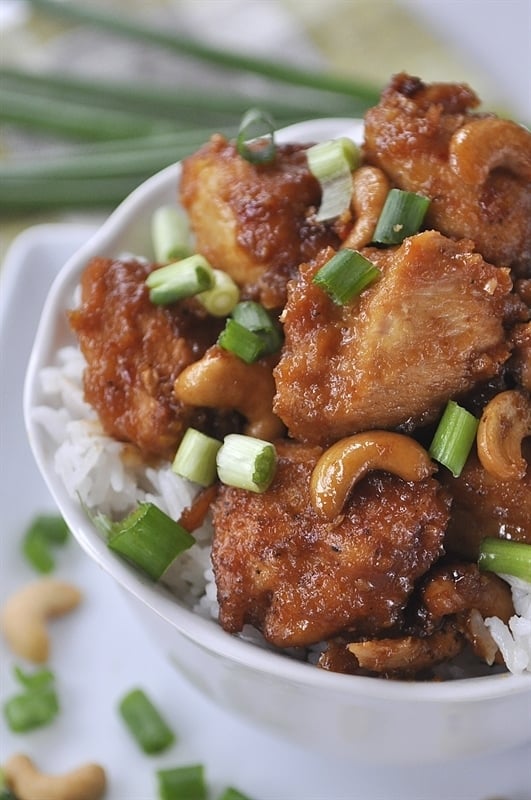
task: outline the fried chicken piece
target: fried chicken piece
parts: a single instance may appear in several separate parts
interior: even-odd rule
[[[206,411],[193,409],[177,401],[173,394],[174,382],[180,371],[191,362],[200,358],[219,333],[221,323],[208,315],[192,302],[183,302],[167,307],[156,306],[151,303],[144,281],[151,268],[140,261],[132,259],[93,258],[82,275],[82,297],[80,307],[69,313],[70,323],[79,340],[81,349],[87,361],[84,379],[85,398],[95,409],[107,434],[120,440],[135,443],[145,455],[172,457],[186,427],[192,424],[202,428],[207,424]]]
[[[318,182],[309,172],[304,145],[278,145],[275,160],[269,164],[252,164],[239,155],[234,144],[216,134],[205,146],[184,161],[180,184],[181,202],[188,213],[197,248],[213,266],[228,273],[244,291],[245,296],[258,300],[267,308],[281,308],[285,302],[286,282],[295,272],[300,262],[313,258],[320,249],[327,245],[339,246],[339,239],[330,227],[312,220],[311,211],[320,204],[321,190]]]
[[[367,163],[380,167],[398,188],[419,193],[432,199],[425,221],[427,227],[432,227],[455,239],[468,238],[474,241],[476,249],[491,263],[514,268],[516,274],[531,276],[531,134],[516,123],[491,116],[470,113],[478,104],[478,97],[466,85],[437,83],[426,85],[419,79],[403,73],[395,76],[382,94],[379,104],[368,111],[365,117],[364,157]]]
[[[382,277],[364,291],[360,297],[342,306],[334,304],[322,289],[312,282],[313,275],[332,255],[331,251],[322,253],[315,263],[301,266],[299,279],[291,283],[284,318],[285,346],[275,372],[277,391],[273,407],[294,438],[313,443],[325,444],[358,431],[407,425],[408,429],[435,419],[448,400],[469,390],[477,383],[496,375],[510,355],[503,325],[511,284],[508,270],[487,265],[468,241],[455,242],[432,230],[406,239],[400,247],[386,249],[366,248],[362,252],[382,270]]]
[[[374,472],[356,485],[342,515],[330,522],[317,515],[309,502],[309,486],[311,474],[321,452],[319,448],[283,441],[277,444],[279,459],[277,474],[270,488],[262,495],[222,485],[213,509],[214,535],[212,557],[220,607],[220,621],[225,630],[236,633],[248,622],[258,628],[269,642],[279,647],[306,646],[332,637],[346,630],[365,636],[374,636],[394,625],[401,614],[416,582],[440,556],[448,514],[448,500],[433,478],[411,484],[386,473]]]
[[[447,470],[441,470],[439,478],[453,497],[451,517],[448,528],[446,543],[448,551],[468,558],[477,559],[480,541],[486,537],[502,537],[531,544],[531,468],[528,468],[523,478],[517,481],[499,481],[487,472],[480,463],[475,451],[472,451],[460,476],[455,478]],[[524,443],[523,453],[531,464],[531,439]]]

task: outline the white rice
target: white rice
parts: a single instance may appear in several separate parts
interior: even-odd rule
[[[138,502],[151,502],[175,519],[189,506],[197,491],[194,485],[173,473],[169,464],[154,469],[131,457],[131,447],[104,435],[95,411],[84,401],[82,384],[85,361],[78,347],[68,346],[58,352],[56,365],[42,370],[40,375],[45,404],[34,410],[34,417],[44,428],[55,450],[55,467],[72,498],[80,498],[89,509],[100,512],[114,519],[122,517],[136,507]],[[188,606],[205,617],[217,619],[218,608],[211,556],[212,524],[208,521],[194,533],[197,544],[181,555],[163,576],[163,582]],[[510,584],[516,613],[506,626],[499,618],[487,618],[485,623],[502,654],[508,669],[514,673],[531,672],[531,584],[503,575]],[[255,643],[266,644],[258,632],[247,626],[242,635]]]

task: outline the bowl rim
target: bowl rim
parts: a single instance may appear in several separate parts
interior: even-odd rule
[[[216,621],[207,619],[187,607],[162,587],[153,584],[135,569],[112,553],[78,504],[69,497],[47,454],[42,429],[34,419],[32,412],[39,394],[38,376],[41,368],[52,363],[52,356],[59,346],[56,324],[58,312],[66,310],[66,299],[71,296],[83,268],[90,257],[111,251],[136,214],[141,214],[146,204],[160,195],[167,195],[176,188],[180,173],[180,162],[176,162],[143,182],[114,210],[101,226],[67,261],[53,281],[44,304],[27,367],[23,392],[23,416],[30,448],[43,478],[56,504],[83,550],[126,591],[130,593],[195,644],[219,656],[258,672],[296,684],[356,698],[363,696],[368,704],[384,700],[408,704],[418,702],[434,704],[478,702],[531,692],[531,676],[507,673],[437,682],[396,681],[373,677],[347,675],[321,670],[312,665],[256,646],[242,638],[226,633]],[[363,121],[355,118],[322,118],[292,125],[277,132],[277,142],[316,141],[345,135],[361,141]]]

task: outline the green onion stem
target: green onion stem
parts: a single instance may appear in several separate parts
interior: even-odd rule
[[[77,22],[89,24],[109,32],[155,45],[220,67],[254,73],[284,83],[332,92],[363,100],[368,106],[378,102],[379,91],[372,87],[342,76],[334,75],[322,70],[305,69],[286,62],[249,55],[209,45],[193,39],[188,35],[155,28],[141,20],[135,21],[129,16],[121,15],[94,9],[90,4],[66,3],[55,0],[29,0],[29,5],[38,10]]]
[[[24,733],[51,723],[59,711],[58,697],[55,690],[48,686],[41,688],[31,689],[23,693],[10,697],[4,704],[4,716],[9,727],[13,732]]]
[[[253,108],[246,111],[241,120],[236,141],[237,151],[244,159],[254,164],[263,164],[272,162],[275,158],[276,148],[274,137],[275,127],[271,117],[260,109]]]
[[[33,690],[47,687],[54,682],[55,678],[54,674],[49,668],[42,668],[30,673],[26,672],[17,665],[14,668],[14,674],[18,681],[27,689]]]
[[[518,578],[531,584],[531,544],[492,537],[487,537],[480,543],[478,563],[480,569]]]
[[[211,289],[197,295],[196,298],[211,315],[218,317],[225,317],[231,313],[239,300],[240,294],[239,288],[228,273],[217,269],[213,269],[214,280],[214,284]]]
[[[321,222],[336,218],[350,207],[353,187],[352,172],[357,166],[359,162],[359,150],[353,141],[343,137],[338,139],[319,143],[309,148],[306,152],[309,169],[320,184],[322,195],[320,206],[316,215],[316,220]]]
[[[181,299],[193,296],[212,288],[214,284],[214,278],[213,271],[206,259],[198,253],[154,270],[148,276],[145,282],[149,290],[149,296],[152,303],[159,305],[166,305]]]
[[[119,712],[131,734],[145,754],[158,754],[169,748],[176,741],[174,733],[150,699],[142,689],[134,689],[122,698],[119,704]]]
[[[433,437],[429,450],[430,456],[451,471],[454,477],[458,477],[461,473],[475,440],[477,430],[479,422],[473,415],[454,401],[449,401]]]
[[[198,764],[196,765],[189,765],[166,769],[158,770],[157,775],[159,794],[160,800],[207,800],[207,788],[205,780],[204,769],[203,765]]]
[[[56,565],[52,553],[53,547],[64,545],[68,537],[68,528],[62,517],[55,515],[38,515],[32,522],[24,534],[22,545],[23,554],[30,564],[39,572],[44,574],[52,571]]]
[[[232,318],[228,318],[226,322],[225,327],[219,335],[217,342],[220,347],[234,354],[246,363],[251,364],[255,362],[264,354],[265,348],[264,342],[258,333],[251,331]]]
[[[269,355],[279,350],[283,342],[283,333],[276,319],[261,305],[254,301],[242,301],[237,304],[232,311],[232,317],[237,323],[255,334],[262,340],[263,346],[261,355]]]
[[[233,787],[227,787],[219,799],[220,800],[250,800],[250,798],[242,793],[238,790]]]
[[[217,469],[219,478],[224,484],[259,493],[266,491],[273,479],[276,471],[277,461],[277,454],[273,444],[263,440],[240,434],[229,434],[225,438],[222,446],[217,455]]]
[[[188,219],[184,211],[176,206],[167,205],[156,208],[151,221],[151,235],[156,263],[163,264],[188,257],[192,254],[191,243],[191,234]]]
[[[329,295],[333,302],[339,305],[345,305],[381,276],[380,270],[369,260],[356,251],[348,248],[341,249],[317,271],[313,278],[313,283],[319,286]]]
[[[179,446],[172,465],[172,470],[178,475],[202,486],[206,487],[214,483],[217,477],[216,466],[216,455],[222,445],[222,442],[193,428],[188,428],[183,437]]]
[[[11,180],[7,179],[0,181],[0,212],[5,215],[40,209],[79,208],[105,208],[114,207],[118,203],[152,173],[141,175],[129,177],[76,180],[32,179]]]
[[[176,124],[155,120],[123,111],[115,111],[100,108],[96,109],[77,104],[36,96],[27,96],[1,88],[0,93],[0,121],[81,139],[104,141],[112,139],[125,139],[160,132],[175,130]]]
[[[400,244],[404,239],[417,233],[421,226],[430,203],[430,199],[422,195],[394,188],[389,191],[383,208],[376,226],[373,238],[374,243],[387,245]]]

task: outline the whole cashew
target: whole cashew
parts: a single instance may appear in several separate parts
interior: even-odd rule
[[[527,460],[522,456],[521,443],[524,438],[531,435],[531,401],[522,393],[516,390],[508,390],[497,395],[485,406],[478,426],[477,437],[477,450],[479,459],[485,470],[500,481],[517,480],[523,478],[527,469]]]
[[[234,409],[241,413],[247,420],[245,432],[249,435],[268,440],[274,439],[283,434],[284,426],[272,409],[273,399],[276,389],[270,365],[263,362],[247,364],[233,354],[215,345],[198,361],[191,364],[180,373],[174,384],[174,391],[177,398],[187,405]]]
[[[460,128],[453,136],[450,142],[449,155],[450,166],[461,180],[468,184],[478,186],[483,184],[492,170],[502,167],[524,178],[531,179],[531,139],[529,131],[512,121],[491,117],[485,117],[468,123]]]
[[[18,800],[98,800],[103,797],[106,787],[106,774],[102,767],[97,764],[87,764],[62,775],[51,775],[40,772],[31,759],[24,755],[18,754],[11,757],[4,766],[5,779],[8,786],[13,792]]]
[[[356,249],[363,247],[371,242],[376,226],[390,189],[390,183],[384,172],[377,167],[369,166],[362,166],[353,173],[353,185],[351,207],[356,219],[355,223],[341,247]]]
[[[49,653],[49,639],[46,627],[47,619],[65,614],[75,608],[81,600],[81,594],[77,588],[68,583],[53,579],[43,579],[27,585],[9,597],[2,608],[0,615],[0,629],[11,648],[16,654],[35,663],[43,663],[47,661]]]
[[[353,435],[337,442],[322,454],[313,471],[310,483],[310,496],[312,504],[317,512],[331,520],[340,514],[348,496],[356,482],[372,470],[381,470],[394,473],[406,481],[420,481],[430,476],[436,468],[426,450],[414,440],[402,434],[381,430],[375,430]]]

